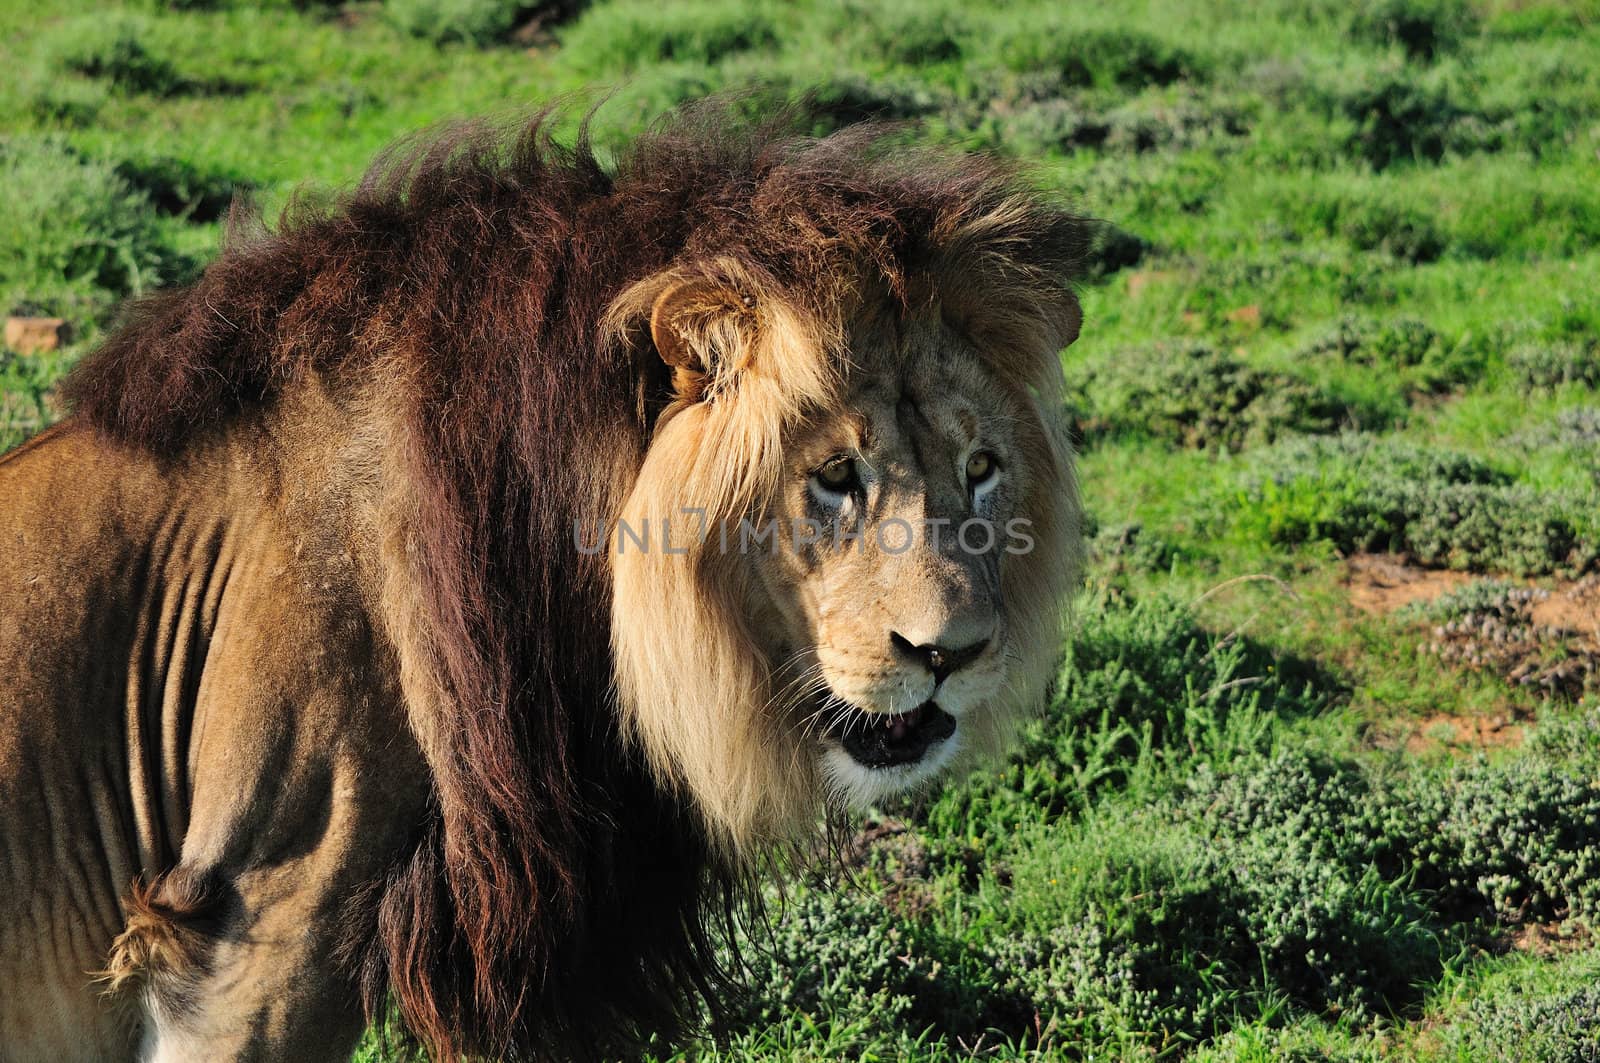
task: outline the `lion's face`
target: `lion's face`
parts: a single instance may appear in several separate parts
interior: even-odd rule
[[[887,299],[863,301],[835,327],[760,291],[755,281],[730,268],[713,281],[669,276],[642,283],[616,304],[619,322],[648,320],[653,349],[671,368],[676,402],[660,416],[621,518],[654,545],[613,541],[613,645],[622,718],[663,782],[690,796],[728,854],[749,853],[810,829],[824,800],[860,807],[915,786],[952,764],[1001,749],[1016,720],[1040,702],[1060,648],[1066,600],[1080,566],[1079,512],[1070,454],[1059,430],[1060,347],[1077,333],[1076,303],[1064,293],[1056,316],[1017,300],[969,298],[982,287],[953,283],[913,313]]]
[[[794,428],[785,449],[785,472],[765,513],[774,535],[748,559],[759,591],[755,628],[781,687],[804,692],[790,704],[797,740],[811,746],[827,784],[852,804],[865,805],[926,780],[952,761],[975,732],[987,731],[1004,702],[1011,675],[1031,647],[1019,645],[1008,622],[1002,570],[1026,566],[1035,541],[1022,503],[1031,488],[1033,450],[1016,430],[1027,414],[984,367],[966,341],[941,323],[923,321],[903,330],[861,328],[852,343],[857,367],[839,400]]]

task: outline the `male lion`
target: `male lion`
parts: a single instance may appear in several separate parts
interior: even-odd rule
[[[647,1038],[678,1035],[731,987],[716,936],[760,867],[802,848],[826,810],[877,801],[1002,742],[1011,720],[1041,700],[1079,560],[1079,518],[1069,452],[1058,428],[1059,349],[1076,337],[1081,316],[1067,281],[1083,244],[1081,225],[988,160],[897,151],[868,127],[810,140],[740,125],[715,108],[693,108],[641,136],[609,170],[586,147],[553,144],[543,116],[512,139],[467,127],[383,159],[353,194],[327,208],[295,207],[275,232],[238,235],[195,285],[143,300],[67,385],[74,416],[0,461],[0,1056],[7,1060],[336,1060],[389,1004],[434,1058],[632,1055]]]

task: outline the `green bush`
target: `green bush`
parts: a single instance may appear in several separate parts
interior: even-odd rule
[[[1600,1058],[1600,986],[1590,985],[1555,993],[1521,992],[1499,993],[1475,999],[1458,1019],[1441,1031],[1439,1038],[1443,1058],[1466,1060],[1492,1059],[1509,1063],[1592,1063]]]
[[[947,102],[943,94],[918,79],[879,77],[843,73],[812,82],[785,86],[785,95],[802,95],[808,102],[807,110],[814,123],[813,134],[824,135],[850,123],[868,120],[898,121],[919,118],[938,112]]]
[[[1286,248],[1263,253],[1221,254],[1204,260],[1185,301],[1186,309],[1200,315],[1202,324],[1220,331],[1228,328],[1228,314],[1244,304],[1260,306],[1263,324],[1281,326],[1294,321],[1304,313],[1308,298],[1318,297],[1344,304],[1386,301],[1393,297],[1392,261],[1385,256],[1357,255],[1325,248]]]
[[[1420,264],[1436,261],[1443,253],[1450,242],[1432,215],[1418,207],[1400,204],[1381,198],[1371,197],[1347,204],[1340,214],[1335,232],[1359,250],[1385,252],[1405,262]]]
[[[1268,442],[1288,433],[1329,433],[1352,421],[1356,412],[1339,399],[1292,375],[1255,368],[1206,344],[1191,342],[1117,352],[1086,371],[1085,404],[1091,418],[1085,433],[1092,440],[1097,431],[1143,434],[1187,447],[1237,449],[1247,445]]]
[[[62,352],[19,356],[0,345],[0,453],[3,453],[49,425],[61,414],[52,399],[53,389],[70,363]]]
[[[1015,994],[993,987],[992,970],[979,951],[913,921],[902,919],[868,892],[858,887],[824,891],[811,889],[791,899],[749,956],[751,994],[735,1006],[733,1025],[757,1028],[780,1024],[799,1014],[826,1025],[831,1017],[867,1020],[881,1033],[886,1028],[914,1038],[929,1030],[947,1037],[972,1040],[990,1028],[1008,1028],[1015,1034],[1025,1030],[1033,1014]]]
[[[1362,811],[1373,795],[1365,777],[1353,766],[1302,751],[1284,754],[1218,775],[1202,768],[1190,782],[1182,814],[1192,818],[1219,849],[1219,860],[1236,873],[1245,902],[1239,915],[1276,989],[1313,1011],[1334,1011],[1370,1019],[1418,998],[1418,982],[1437,973],[1442,964],[1440,930],[1423,895],[1403,872],[1386,874],[1370,857],[1371,842],[1363,829]]]
[[[1140,810],[1119,806],[1088,818],[1059,839],[1053,851],[1023,857],[1019,893],[1044,897],[1043,909],[1030,914],[1026,924],[990,945],[997,984],[1027,1000],[1067,1043],[1082,1046],[1084,1058],[1095,1058],[1095,1049],[1121,1040],[1117,1058],[1137,1058],[1158,1047],[1192,1046],[1259,1008],[1262,967],[1242,915],[1249,905],[1223,854],[1186,825],[1171,823],[1171,808]]]
[[[849,54],[873,56],[908,66],[925,66],[959,59],[978,37],[972,24],[959,7],[922,2],[877,0],[871,3],[846,2],[839,11],[838,33],[845,40],[853,43]]]
[[[1512,435],[1507,441],[1509,445],[1530,452],[1559,448],[1575,452],[1574,457],[1583,457],[1600,449],[1600,406],[1579,406],[1558,411],[1553,417],[1536,421]],[[1600,461],[1591,461],[1593,466],[1600,475]]]
[[[1502,619],[1510,619],[1519,613],[1535,592],[1531,589],[1498,579],[1481,579],[1445,593],[1433,600],[1414,603],[1406,608],[1413,614],[1441,623],[1482,615],[1493,616]]]
[[[1379,171],[1401,162],[1438,163],[1448,151],[1470,151],[1495,147],[1497,143],[1479,115],[1459,98],[1458,91],[1447,83],[1416,78],[1409,70],[1380,69],[1338,92],[1339,109],[1353,125],[1347,150]]]
[[[1576,384],[1589,388],[1600,388],[1600,343],[1548,342],[1519,345],[1507,354],[1507,365],[1520,387],[1525,391],[1553,390],[1567,384]]]
[[[1495,767],[1481,762],[1449,772],[1384,776],[1328,756],[1302,751],[1239,760],[1220,769],[1197,763],[1180,791],[1154,803],[1103,805],[1038,851],[1016,857],[1019,899],[1045,887],[1045,907],[989,946],[1001,984],[1088,1042],[1141,1032],[1146,1048],[1203,1042],[1233,1025],[1291,1006],[1313,1014],[1337,1015],[1357,1029],[1416,1002],[1484,918],[1512,922],[1592,913],[1600,888],[1593,884],[1600,848],[1600,784],[1564,758],[1567,736],[1531,745],[1526,755]],[[1585,727],[1571,732],[1596,747]]]
[[[1182,791],[1158,802],[1119,802],[1103,805],[1078,822],[1022,837],[1049,842],[1016,857],[1016,928],[996,937],[989,947],[1000,986],[1026,1000],[1071,1043],[1125,1042],[1118,1057],[1195,1047],[1236,1025],[1279,1012],[1286,1005],[1363,1023],[1419,1000],[1419,983],[1441,970],[1447,931],[1433,920],[1424,893],[1360,860],[1344,858],[1346,849],[1361,845],[1359,803],[1368,789],[1364,777],[1350,766],[1302,755],[1255,759],[1220,774],[1197,764]]]
[[[742,53],[774,47],[778,42],[778,27],[768,9],[729,0],[690,5],[673,5],[627,0],[590,9],[562,33],[562,43],[572,62],[582,69],[609,77],[646,65],[665,62],[709,65]]]
[[[1569,491],[1542,491],[1512,482],[1480,460],[1461,454],[1361,435],[1348,435],[1330,439],[1292,440],[1252,456],[1243,476],[1243,486],[1226,499],[1226,520],[1247,535],[1282,544],[1326,540],[1344,552],[1377,550],[1407,553],[1427,565],[1518,574],[1581,573],[1600,561],[1600,541],[1595,541],[1594,498]]]
[[[1434,390],[1471,382],[1484,373],[1487,354],[1483,345],[1469,340],[1452,341],[1418,318],[1402,316],[1380,320],[1347,314],[1336,321],[1327,331],[1301,347],[1298,353],[1307,359],[1334,358],[1346,363],[1378,369],[1397,375],[1415,389]]]
[[[190,160],[172,156],[151,156],[120,159],[113,169],[132,189],[145,195],[156,211],[197,222],[215,221],[226,215],[237,193],[250,193],[256,184],[237,172],[204,168]]]
[[[170,60],[150,43],[150,21],[140,15],[118,14],[74,19],[58,29],[52,38],[55,50],[55,64],[64,71],[102,80],[122,92],[148,94],[160,97],[179,94],[189,87]]]
[[[1149,534],[1140,522],[1108,526],[1098,531],[1091,539],[1091,553],[1100,567],[1158,573],[1166,572],[1180,555],[1178,548],[1161,537]]]
[[[50,74],[33,87],[29,102],[29,108],[34,116],[43,122],[71,128],[88,127],[94,122],[108,102],[110,94],[104,83],[75,77],[62,77]]]
[[[1350,17],[1349,32],[1353,39],[1385,46],[1399,46],[1410,58],[1431,61],[1443,52],[1454,50],[1477,28],[1474,13],[1463,0],[1367,0],[1354,7]]]
[[[2,312],[52,313],[74,319],[80,327],[106,311],[115,301],[181,277],[192,265],[177,254],[145,196],[132,189],[111,165],[87,160],[52,139],[0,139],[0,184],[7,192],[0,200],[0,306]]]
[[[520,15],[533,6],[524,0],[385,0],[384,9],[386,17],[400,29],[410,35],[437,43],[459,42],[474,45],[488,45],[504,40],[515,26]]]
[[[1211,59],[1172,41],[1130,28],[1083,28],[1049,24],[1024,26],[999,42],[998,52],[1012,70],[1025,73],[1042,73],[1057,77],[1067,86],[1130,90],[1171,84],[1180,80],[1202,80],[1211,72]]]
[[[1592,700],[1571,713],[1552,713],[1541,719],[1526,742],[1527,753],[1531,757],[1565,765],[1573,771],[1586,771],[1593,775],[1600,774],[1600,700]]]
[[[1446,917],[1464,920],[1488,915],[1510,924],[1574,916],[1590,920],[1600,909],[1600,784],[1591,773],[1553,759],[1524,757],[1501,765],[1480,761],[1455,768],[1441,778],[1421,772],[1396,783],[1367,813],[1371,829],[1386,851],[1380,854],[1414,875],[1416,885],[1431,892],[1434,907]]]
[[[1124,155],[1159,151],[1176,153],[1205,146],[1227,151],[1244,142],[1256,119],[1254,111],[1236,98],[1212,92],[1196,92],[1186,88],[1122,101],[1114,93],[1078,90],[1059,75],[1028,75],[989,92],[985,108],[954,116],[956,126],[977,143],[1029,158],[1043,153],[1085,150]]]

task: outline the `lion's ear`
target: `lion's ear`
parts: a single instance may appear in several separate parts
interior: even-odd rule
[[[754,300],[713,281],[695,279],[672,282],[660,291],[652,305],[649,322],[652,340],[662,360],[673,369],[674,386],[680,397],[695,400],[708,391],[729,382],[748,359],[756,339]]]
[[[691,313],[695,297],[694,289],[702,286],[693,282],[681,281],[670,284],[658,295],[652,307],[650,319],[650,332],[656,349],[663,361],[676,370],[699,370],[703,367],[684,326]]]

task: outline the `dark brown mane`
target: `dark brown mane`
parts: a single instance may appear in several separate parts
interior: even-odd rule
[[[236,233],[198,283],[143,300],[68,382],[69,401],[102,431],[127,444],[170,454],[313,374],[335,382],[391,374],[404,411],[421,523],[422,580],[438,672],[453,704],[447,766],[435,769],[437,812],[369,909],[351,956],[362,965],[370,1010],[392,993],[407,1026],[442,1059],[465,1053],[572,1058],[635,1052],[652,1033],[678,1034],[729,987],[714,947],[716,925],[742,891],[736,874],[714,864],[691,811],[660,791],[620,737],[610,704],[609,581],[604,561],[579,555],[570,528],[607,522],[588,473],[600,452],[642,455],[668,382],[658,359],[603,352],[600,325],[609,303],[628,286],[662,269],[722,256],[740,261],[817,314],[830,311],[841,277],[860,278],[907,299],[907,282],[947,235],[1025,191],[1005,168],[989,160],[890,151],[880,128],[856,127],[818,141],[785,135],[790,123],[742,124],[720,104],[689,108],[635,140],[612,167],[602,167],[582,136],[572,148],[553,142],[548,111],[509,137],[488,126],[462,125],[388,152],[354,192],[329,206],[294,205],[273,232]],[[1023,195],[1030,205],[987,250],[1009,268],[1058,278],[1071,274],[1084,245],[1079,221]]]

